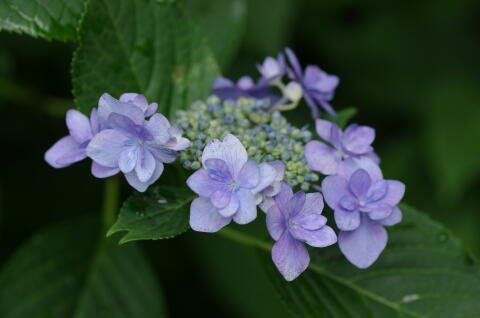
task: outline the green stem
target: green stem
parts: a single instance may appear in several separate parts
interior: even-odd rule
[[[119,190],[119,183],[117,177],[110,177],[105,180],[104,190],[103,205],[102,211],[103,219],[104,226],[108,229],[115,222],[115,218],[118,210]]]
[[[256,247],[260,248],[267,251],[271,251],[272,245],[266,242],[260,240],[256,238],[230,228],[223,228],[222,230],[217,233],[231,240],[241,244],[244,245]]]

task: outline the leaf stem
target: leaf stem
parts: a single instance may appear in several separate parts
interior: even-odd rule
[[[119,185],[118,178],[114,176],[115,177],[110,177],[105,180],[104,189],[103,203],[102,214],[104,226],[108,229],[115,221],[115,218],[118,210],[119,190]]]

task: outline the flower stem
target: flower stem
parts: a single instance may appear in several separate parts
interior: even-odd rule
[[[272,245],[256,238],[230,228],[223,228],[222,230],[217,233],[221,235],[224,237],[241,244],[243,245],[257,247],[267,251],[271,251]]]
[[[110,177],[105,180],[104,191],[103,204],[102,213],[103,219],[103,223],[104,227],[108,229],[115,221],[116,214],[118,209],[119,189],[119,185],[118,178],[114,176],[115,177]]]

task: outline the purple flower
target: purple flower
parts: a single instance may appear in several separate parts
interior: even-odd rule
[[[321,215],[324,206],[322,194],[318,193],[313,193],[305,194],[302,190],[294,194],[291,189],[286,183],[283,183],[281,192],[275,198],[275,204],[268,210],[266,222],[268,230],[271,236],[276,242],[272,249],[272,259],[278,269],[287,281],[292,281],[302,273],[309,265],[310,259],[305,243],[314,247],[325,247],[336,243],[337,239],[336,235],[332,228],[326,225],[327,218]]]
[[[334,210],[334,215],[337,226],[341,231],[339,235],[339,246],[341,251],[351,263],[360,268],[369,267],[379,256],[385,247],[388,239],[384,225],[390,226],[400,222],[402,218],[401,212],[396,205],[400,202],[404,194],[405,188],[403,183],[393,180],[383,180],[382,172],[376,163],[368,158],[350,158],[339,164],[336,175],[326,177],[321,184],[326,203]]]
[[[140,108],[144,111],[145,118],[153,115],[157,111],[158,105],[157,103],[153,103],[149,104],[145,96],[140,94],[132,93],[125,93],[121,95],[119,100],[122,102],[131,103]]]
[[[257,214],[255,195],[270,185],[275,180],[276,172],[272,166],[266,163],[257,164],[254,160],[249,160],[245,148],[235,136],[229,134],[224,137],[222,141],[216,139],[209,142],[204,149],[202,156],[203,168],[197,171],[188,178],[187,183],[190,188],[200,196],[192,202],[190,210],[190,225],[194,230],[204,232],[215,232],[229,224],[232,220],[239,224],[246,224],[254,220]]]
[[[343,131],[334,123],[320,119],[316,119],[316,130],[319,136],[326,141],[331,144],[331,146],[319,141],[314,140],[307,143],[305,147],[305,156],[307,163],[312,170],[318,171],[325,175],[335,174],[338,166],[342,160],[350,157],[367,156],[378,162],[378,157],[373,152],[373,148],[371,145],[375,138],[375,130],[371,127],[354,124],[350,125]]]
[[[181,138],[181,134],[176,128],[172,128],[168,120],[162,114],[155,114],[149,120],[145,120],[145,108],[139,107],[132,103],[119,101],[105,93],[100,100],[98,113],[107,128],[98,133],[90,142],[87,148],[87,155],[105,169],[98,171],[92,171],[96,177],[103,177],[106,169],[113,173],[123,172],[129,184],[138,191],[143,192],[160,177],[164,168],[163,163],[172,163],[178,155],[177,150],[188,148],[188,140]]]
[[[335,112],[328,102],[333,98],[335,90],[339,83],[339,78],[334,75],[330,75],[323,71],[317,66],[309,65],[305,68],[305,72],[303,72],[300,64],[295,54],[291,49],[287,48],[286,53],[291,66],[288,70],[290,78],[300,83],[303,89],[305,99],[310,108],[314,118],[319,118],[319,106],[323,108],[328,113],[333,116],[337,116]]]
[[[286,71],[286,64],[285,57],[281,52],[276,59],[272,57],[267,57],[262,64],[257,64],[257,68],[263,78],[269,82],[275,81],[284,75]]]
[[[217,78],[213,85],[213,89],[211,93],[216,96],[223,100],[231,99],[235,100],[241,97],[247,97],[254,98],[258,99],[269,98],[274,101],[278,100],[278,96],[274,95],[271,90],[269,86],[269,82],[265,79],[261,79],[256,83],[248,76],[243,76],[238,80],[236,84],[230,80],[226,78],[221,77]]]

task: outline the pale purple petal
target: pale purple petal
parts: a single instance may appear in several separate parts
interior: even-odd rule
[[[139,154],[139,148],[135,146],[136,147],[131,147],[127,149],[121,153],[119,158],[118,165],[120,169],[123,173],[128,173],[132,171],[135,167],[136,166]]]
[[[204,161],[204,166],[211,178],[217,181],[222,182],[226,184],[232,182],[232,175],[231,175],[229,167],[227,165],[224,160],[211,158],[213,159],[208,159]]]
[[[232,217],[238,210],[240,206],[240,203],[238,198],[236,194],[232,194],[230,197],[230,200],[227,206],[221,209],[219,209],[219,212],[222,216],[227,217]]]
[[[78,111],[73,109],[67,111],[66,118],[66,124],[69,130],[70,134],[74,139],[76,141],[80,144],[90,140],[93,137],[89,119],[85,115]]]
[[[196,171],[188,178],[186,182],[190,189],[199,195],[203,197],[210,197],[214,191],[216,191],[225,187],[224,183],[212,179],[207,171],[202,169]]]
[[[336,209],[339,203],[340,199],[347,195],[349,195],[348,184],[347,180],[337,175],[327,176],[322,182],[322,190],[324,198],[327,203],[332,209]]]
[[[174,161],[178,156],[178,152],[172,149],[167,148],[151,142],[147,142],[146,141],[145,146],[152,154],[157,160],[162,162],[165,163],[170,163]]]
[[[324,207],[323,197],[320,193],[316,192],[317,193],[307,193],[303,207],[299,214],[300,215],[321,214]]]
[[[257,214],[256,204],[254,195],[252,194],[250,190],[246,189],[240,189],[237,193],[238,198],[240,205],[238,210],[233,217],[234,221],[239,224],[246,224],[252,222],[256,218]]]
[[[129,118],[123,115],[115,113],[111,113],[108,118],[107,122],[107,126],[120,132],[126,136],[130,137],[131,138],[137,138],[137,136],[138,126]]]
[[[373,128],[366,126],[360,126],[353,124],[347,127],[344,132],[342,140],[342,144],[345,149],[349,152],[353,154],[365,154],[372,151],[373,149],[371,145],[375,138],[375,131]]]
[[[257,186],[260,181],[260,169],[258,168],[258,164],[253,160],[248,160],[243,166],[238,175],[237,178],[238,185],[243,188],[252,189]]]
[[[310,259],[307,249],[302,242],[298,241],[291,236],[288,231],[285,231],[280,238],[274,245],[272,249],[272,260],[282,275],[287,281],[291,281],[298,277],[309,265]]]
[[[106,178],[114,175],[121,171],[117,168],[106,167],[99,164],[94,161],[92,161],[91,170],[92,175],[98,178]]]
[[[268,210],[274,206],[275,206],[275,200],[271,197],[264,197],[260,204],[259,205],[260,209],[264,212],[267,213]],[[257,195],[259,195],[258,193]]]
[[[324,226],[318,229],[314,230],[308,230],[303,228],[299,226],[293,226],[290,230],[291,235],[295,238],[301,241],[306,243],[311,246],[316,247],[326,247],[336,243],[337,237],[335,233],[332,228],[328,226]]]
[[[206,232],[211,233],[216,232],[231,222],[231,217],[224,217],[218,213],[218,209],[214,207],[208,198],[204,198],[200,197],[195,199],[192,203],[190,209],[190,225],[193,230],[201,232]]]
[[[352,195],[347,194],[341,198],[340,199],[338,205],[341,208],[347,211],[352,211],[357,210],[359,206],[358,199]]]
[[[349,188],[356,197],[360,199],[364,197],[369,189],[371,184],[371,179],[369,175],[366,171],[362,169],[358,169],[358,170],[354,172],[349,181]]]
[[[214,89],[218,89],[231,87],[235,85],[230,79],[222,77],[218,77],[214,82],[213,87]]]
[[[158,180],[163,172],[164,168],[164,166],[161,162],[157,162],[155,166],[155,169],[152,176],[147,181],[143,182],[139,180],[136,171],[133,171],[129,173],[125,174],[128,183],[139,192],[143,192],[147,190],[149,186]]]
[[[382,180],[380,181],[375,182],[377,183],[372,184],[368,191],[366,195],[366,199],[368,202],[372,202],[380,200],[386,196],[388,189],[388,184],[386,181]]]
[[[297,57],[293,51],[289,48],[285,48],[287,49],[285,50],[289,61],[292,67],[295,74],[291,74],[289,75],[295,79],[300,80],[303,76],[302,69]]]
[[[302,191],[297,191],[293,196],[284,206],[279,206],[279,207],[284,214],[286,218],[290,218],[295,216],[300,213],[301,209],[302,210],[305,203],[306,197],[305,193]]]
[[[302,228],[310,231],[319,229],[325,225],[327,221],[326,217],[318,213],[312,213],[308,214],[303,214],[299,215],[294,218],[295,223]]]
[[[223,141],[216,139],[209,142],[206,146],[203,152],[202,157],[203,164],[206,160],[211,158],[224,160],[230,169],[232,173],[233,177],[236,177],[245,163],[247,162],[248,156],[246,150],[239,140],[234,135],[228,134],[223,139]]]
[[[157,113],[150,118],[147,123],[145,127],[154,138],[156,144],[163,145],[167,144],[170,138],[169,129],[171,126],[167,118],[161,114]]]
[[[232,191],[229,189],[225,187],[225,188],[214,191],[210,197],[212,203],[216,208],[221,209],[225,208],[230,202],[230,199],[232,195]]]
[[[387,233],[383,226],[374,221],[371,221],[366,215],[362,217],[361,225],[355,231],[341,231],[339,235],[339,246],[341,251],[352,264],[359,268],[366,268],[375,262],[385,247],[388,239]]]
[[[337,170],[338,165],[341,160],[335,149],[319,141],[314,140],[307,143],[304,150],[305,154],[305,158],[309,167],[314,171],[318,171],[324,175],[328,175],[335,174]]]
[[[87,155],[92,159],[101,165],[108,167],[118,167],[118,160],[122,152],[130,147],[127,143],[129,139],[121,133],[115,130],[109,129],[102,131],[95,136],[90,142],[87,148]]]
[[[105,92],[99,99],[98,116],[101,122],[107,122],[108,118],[112,112],[120,114],[125,116],[129,118],[138,125],[142,125],[144,121],[144,113],[142,109],[130,103],[122,102],[114,98]]]
[[[342,208],[338,208],[334,210],[334,218],[338,228],[341,230],[346,231],[350,231],[354,230],[358,228],[361,222],[361,215],[359,211],[348,211],[342,209]]]
[[[380,202],[390,204],[388,205],[394,206],[398,204],[403,197],[405,192],[405,184],[399,181],[393,180],[385,180],[388,186],[387,194],[380,201]]]
[[[379,223],[386,226],[392,226],[400,222],[401,222],[402,218],[403,218],[401,210],[398,207],[394,206],[393,209],[392,213],[386,218],[381,220],[378,220]]]
[[[393,211],[393,206],[390,205],[385,203],[376,203],[378,204],[373,203],[375,204],[370,204],[368,207],[370,211],[369,213],[368,211],[368,215],[371,219],[376,221],[387,218]]]
[[[81,147],[79,143],[71,136],[65,136],[56,142],[52,147],[48,149],[44,156],[45,161],[50,165],[55,168],[61,168],[66,167],[85,158],[86,156],[85,149]]]
[[[99,120],[98,116],[98,112],[96,108],[92,108],[90,116],[90,124],[92,133],[92,137],[102,130],[104,125],[104,123],[101,123]]]
[[[146,182],[151,178],[154,173],[156,165],[155,159],[149,151],[142,147],[140,147],[138,152],[137,163],[136,161],[135,171],[139,180],[142,182]],[[162,164],[159,161],[158,164]]]
[[[253,189],[251,189],[252,193],[254,194],[258,193],[263,190],[270,186],[274,181],[277,176],[277,170],[269,163],[262,163],[258,165],[259,175],[259,181]]]
[[[237,86],[241,89],[243,90],[247,90],[253,87],[255,84],[253,80],[250,76],[242,76],[237,82]]]
[[[332,125],[336,125],[335,124],[329,121],[321,119],[316,119],[315,121],[316,131],[319,136],[326,141],[330,142],[330,134],[331,136]]]
[[[362,169],[366,171],[369,175],[372,183],[374,183],[378,181],[383,180],[383,176],[381,171],[378,165],[373,161],[367,157],[363,157],[357,158],[351,157],[345,160],[340,163],[337,169],[337,174],[347,180],[350,180],[350,178],[358,169]]]
[[[274,240],[278,240],[286,229],[285,218],[283,214],[278,207],[279,206],[274,205],[269,209],[267,210],[266,217],[266,223],[268,231],[270,235]]]
[[[158,104],[156,103],[151,103],[148,107],[146,111],[145,110],[145,115],[146,117],[151,116],[156,113],[156,112],[158,108]]]
[[[325,72],[315,65],[308,65],[305,69],[304,82],[306,86],[310,89],[314,90],[317,92],[329,95],[335,90],[339,83],[339,78],[334,75],[329,75]]]

